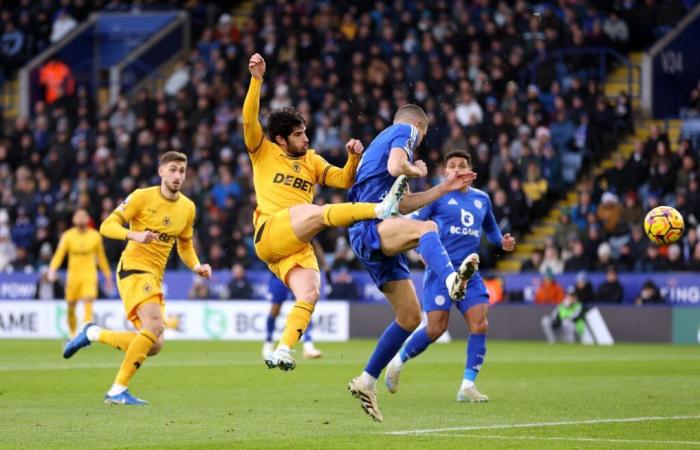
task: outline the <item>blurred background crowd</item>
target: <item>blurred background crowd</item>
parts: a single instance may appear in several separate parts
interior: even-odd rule
[[[237,262],[237,272],[265,268],[252,252],[252,213],[255,203],[251,166],[242,139],[241,110],[250,77],[246,66],[251,53],[260,52],[268,61],[261,112],[264,120],[271,110],[295,105],[305,117],[311,146],[330,162],[342,166],[346,160],[345,141],[359,137],[366,146],[391,120],[396,107],[408,102],[420,104],[429,115],[430,129],[416,156],[427,162],[430,175],[413,186],[421,190],[440,182],[443,154],[456,149],[469,150],[478,176],[475,186],[490,193],[501,230],[521,235],[581,178],[578,205],[563,214],[556,233],[523,269],[555,276],[561,272],[700,270],[700,245],[695,227],[700,216],[698,149],[691,141],[672,142],[656,125],[629,158],[617,156],[614,167],[596,178],[586,169],[614,151],[620,138],[635,129],[630,99],[624,93],[611,100],[602,93],[598,59],[585,52],[561,65],[546,59],[559,48],[611,47],[621,51],[643,48],[674,26],[692,3],[672,0],[614,1],[558,0],[534,4],[523,1],[448,1],[339,2],[309,1],[259,1],[252,17],[237,28],[229,13],[205,2],[158,1],[158,7],[188,7],[192,16],[193,49],[157,91],[140,91],[132,98],[121,97],[113,107],[97,103],[83,87],[62,76],[59,84],[46,83],[46,98],[33,105],[34,116],[0,124],[6,131],[0,139],[0,271],[32,271],[46,265],[75,208],[87,208],[96,226],[134,189],[159,183],[156,171],[157,155],[168,150],[184,151],[190,158],[184,191],[198,206],[196,243],[202,259],[217,269],[229,269]],[[60,0],[0,2],[0,57],[6,74],[70,32],[93,10],[129,10],[156,6],[149,2]],[[649,245],[641,227],[645,210],[660,204],[674,204],[683,214],[690,229],[682,242],[663,249]],[[318,236],[330,267],[337,272],[360,268],[348,245],[345,229],[331,229]],[[325,188],[316,191],[318,204],[343,201],[346,193]],[[110,262],[117,262],[122,242],[105,241]],[[494,265],[485,248],[484,271]],[[173,256],[169,268],[179,268],[179,260]],[[542,60],[533,74],[529,63]],[[414,254],[411,263],[421,266]]]

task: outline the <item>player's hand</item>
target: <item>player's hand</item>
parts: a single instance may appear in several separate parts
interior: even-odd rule
[[[364,148],[362,144],[359,140],[355,139],[350,139],[346,144],[346,148],[348,152],[357,155],[361,155],[364,150]]]
[[[130,231],[127,235],[127,239],[138,243],[145,244],[158,239],[159,235],[155,232],[146,230],[140,232]]]
[[[212,269],[210,265],[208,264],[197,264],[193,269],[194,272],[198,275],[204,278],[208,279],[211,277],[212,273]]]
[[[505,251],[510,252],[514,250],[516,245],[516,239],[510,234],[508,233],[503,236],[502,243],[502,249]]]
[[[472,171],[460,173],[450,173],[442,182],[444,187],[447,192],[458,191],[470,186],[472,182],[476,179],[476,173]]]
[[[57,271],[54,269],[49,269],[46,273],[46,278],[48,281],[52,283],[56,281],[57,277]]]
[[[252,76],[260,81],[262,79],[266,69],[266,64],[264,59],[259,53],[255,53],[250,58],[248,67]]]
[[[425,177],[428,172],[427,167],[424,161],[420,160],[415,160],[413,164],[409,166],[410,170],[406,175],[410,178],[416,178]]]

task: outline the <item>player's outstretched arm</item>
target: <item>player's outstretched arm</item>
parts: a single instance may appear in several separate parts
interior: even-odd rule
[[[135,242],[145,244],[158,239],[158,234],[151,231],[132,231],[124,228],[122,220],[116,213],[112,213],[101,225],[99,230],[101,235],[108,238],[118,240],[131,240]]]
[[[51,260],[49,265],[49,269],[47,273],[47,279],[51,282],[55,281],[57,277],[57,272],[58,268],[62,265],[64,259],[67,252],[67,240],[65,235],[63,235],[60,240],[57,248]]]
[[[201,264],[198,258],[191,238],[183,238],[179,237],[177,241],[177,251],[180,258],[190,270],[205,278],[210,278],[212,274],[212,267],[208,264]]]
[[[244,139],[246,147],[250,153],[254,153],[261,147],[264,137],[263,130],[258,118],[259,112],[260,96],[263,76],[265,72],[265,62],[260,54],[256,53],[250,57],[249,65],[249,69],[251,73],[251,80],[248,92],[244,101],[243,110],[243,123]]]
[[[413,163],[411,163],[405,149],[404,148],[394,147],[391,150],[387,164],[387,169],[390,175],[397,177],[401,175],[404,175],[410,178],[417,178],[427,176],[427,166],[422,160],[418,160]]]
[[[344,189],[348,189],[353,185],[364,147],[360,141],[356,139],[352,139],[346,143],[346,148],[348,152],[348,158],[346,164],[342,169],[329,164],[321,157],[317,155],[316,168],[317,173],[320,184],[336,188]]]
[[[476,177],[476,173],[470,171],[462,174],[456,174],[452,173],[445,178],[440,184],[426,191],[415,193],[406,193],[401,201],[399,208],[399,212],[404,215],[409,214],[423,207],[428,204],[433,202],[444,195],[450,192],[463,189],[469,185]]]

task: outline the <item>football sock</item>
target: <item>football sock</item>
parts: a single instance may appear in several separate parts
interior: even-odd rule
[[[113,396],[118,395],[127,390],[127,386],[125,386],[121,385],[114,383],[110,389],[107,394],[110,396]]]
[[[326,226],[333,227],[347,227],[358,221],[365,220],[374,219],[378,217],[377,208],[377,204],[373,203],[338,203],[340,204],[325,205],[323,211],[323,222]]]
[[[448,276],[456,272],[441,241],[436,231],[431,231],[422,235],[419,240],[418,250],[421,255],[430,269],[437,274],[442,283],[445,284]]]
[[[314,305],[297,299],[287,317],[286,325],[280,340],[280,346],[285,346],[291,349],[298,342],[310,323],[311,317],[314,310]]]
[[[123,331],[115,331],[102,329],[99,334],[96,340],[101,343],[106,344],[120,351],[126,351],[129,347],[132,341],[137,335],[135,332]]]
[[[468,339],[466,363],[464,375],[464,379],[474,382],[481,368],[485,358],[486,350],[486,334],[471,334]]]
[[[271,315],[268,315],[266,321],[266,336],[265,341],[268,342],[272,342],[273,340],[273,335],[275,327],[276,317]]]
[[[411,334],[411,331],[405,330],[394,320],[386,329],[378,341],[374,351],[369,360],[364,370],[374,378],[378,378],[381,372],[388,364],[400,349],[403,344]]]
[[[427,332],[427,327],[422,327],[413,334],[407,342],[403,349],[400,352],[401,361],[405,363],[409,358],[414,358],[424,351],[432,342]]]
[[[93,318],[93,301],[84,301],[83,304],[84,314],[84,318],[83,322],[86,323],[88,322],[92,322]]]
[[[157,341],[156,335],[149,330],[143,329],[131,340],[114,383],[122,386],[128,386],[130,380],[145,360],[149,351]]]
[[[72,337],[75,336],[77,325],[76,308],[77,302],[70,302],[67,306],[67,318],[69,335]]]
[[[365,371],[364,370],[360,377],[363,384],[369,388],[373,390],[376,386],[376,384],[377,378],[371,375]]]

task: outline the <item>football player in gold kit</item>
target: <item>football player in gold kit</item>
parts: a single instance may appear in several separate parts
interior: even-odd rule
[[[352,139],[347,142],[348,160],[343,168],[333,166],[308,147],[309,143],[304,120],[296,109],[290,108],[271,112],[268,121],[268,140],[258,119],[261,86],[266,67],[264,59],[257,53],[250,58],[249,67],[252,77],[243,108],[244,139],[253,165],[255,191],[258,204],[253,216],[255,250],[258,257],[265,262],[273,273],[291,289],[296,301],[287,318],[286,325],[277,348],[264,359],[268,367],[291,371],[297,365],[290,352],[307,328],[320,293],[320,273],[311,240],[326,227],[346,227],[360,220],[383,219],[398,215],[398,204],[407,186],[406,177],[398,179],[382,203],[344,203],[321,206],[312,204],[316,184],[346,189],[352,186],[364,147],[358,140]]]
[[[205,278],[211,277],[211,266],[200,263],[192,243],[195,214],[195,204],[180,192],[186,174],[187,156],[181,153],[172,151],[161,155],[158,171],[162,181],[160,185],[134,191],[101,225],[99,233],[108,238],[129,241],[118,264],[117,271],[117,286],[124,305],[125,313],[138,332],[102,329],[91,323],[86,324],[72,341],[67,344],[64,350],[64,357],[69,358],[79,350],[95,340],[126,352],[114,383],[104,398],[106,403],[135,405],[143,405],[148,403],[130,394],[127,384],[147,357],[158,354],[163,346],[164,316],[164,300],[161,286],[164,270],[173,246],[177,240],[177,251],[181,259],[192,271]],[[124,224],[129,224],[130,228],[126,229]]]
[[[67,319],[70,338],[75,336],[77,326],[76,307],[79,300],[83,302],[84,314],[83,323],[91,322],[93,315],[93,302],[98,296],[98,278],[96,264],[100,268],[105,279],[105,287],[108,291],[112,290],[111,270],[105,252],[102,239],[98,231],[88,227],[90,218],[86,210],[80,209],[73,214],[73,227],[63,233],[56,251],[50,262],[47,279],[52,282],[57,278],[57,270],[62,264],[64,259],[68,256],[68,265],[66,273],[66,282],[65,297],[67,304]]]

